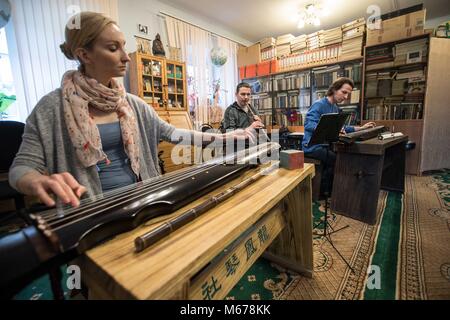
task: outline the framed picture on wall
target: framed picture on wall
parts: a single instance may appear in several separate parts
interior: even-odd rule
[[[136,42],[137,52],[140,53],[152,55],[151,46],[151,40],[149,39],[137,36],[135,36]]]

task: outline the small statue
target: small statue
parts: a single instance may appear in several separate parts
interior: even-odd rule
[[[161,41],[159,33],[157,34],[156,35],[154,42],[153,40],[153,45],[152,49],[153,55],[157,56],[161,56],[165,57],[165,51],[163,47],[162,41]]]

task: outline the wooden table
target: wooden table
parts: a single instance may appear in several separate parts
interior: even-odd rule
[[[210,210],[187,225],[179,229],[166,238],[139,253],[134,253],[134,238],[158,226],[165,220],[175,216],[206,199],[207,195],[165,218],[159,217],[132,231],[118,236],[110,241],[89,251],[80,258],[82,281],[89,287],[89,299],[223,299],[256,260],[262,254],[286,267],[312,277],[313,267],[311,181],[314,171],[314,166],[306,163],[304,169],[292,170],[278,169],[275,173],[263,177],[221,204]],[[209,196],[218,193],[260,170],[254,169],[235,180],[211,192]]]
[[[356,142],[350,145],[336,144],[335,149],[337,153],[332,193],[331,209],[339,213],[370,224],[375,224],[377,219],[377,207],[380,188],[381,189],[400,192],[404,192],[405,160],[405,147],[408,137],[404,136],[383,140],[376,138],[360,142]]]

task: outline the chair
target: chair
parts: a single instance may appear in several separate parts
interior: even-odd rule
[[[205,123],[201,125],[201,132],[206,132],[210,130],[214,130],[214,129],[210,124],[206,123]]]
[[[10,186],[7,178],[6,178],[7,174],[16,154],[18,151],[21,144],[25,125],[23,123],[14,121],[0,121],[0,136],[3,137],[2,142],[2,151],[0,157],[0,174],[4,175],[6,179],[2,179],[0,182],[0,200],[14,199],[16,210],[19,210],[25,208],[24,196]]]
[[[323,168],[321,161],[313,158],[305,157],[304,160],[305,163],[311,163],[315,165],[315,175],[312,181],[312,200],[316,201],[320,200],[321,196],[322,166]],[[302,146],[303,134],[295,133],[289,133],[287,136],[287,143],[286,141],[287,148],[292,149],[302,150]]]

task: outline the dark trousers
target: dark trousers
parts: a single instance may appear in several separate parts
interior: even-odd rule
[[[312,152],[305,152],[305,157],[313,158],[321,161],[322,167],[322,176],[321,183],[320,194],[323,195],[325,191],[328,191],[328,195],[331,195],[334,174],[334,170],[336,159],[336,153],[332,151],[327,147],[321,146]]]

